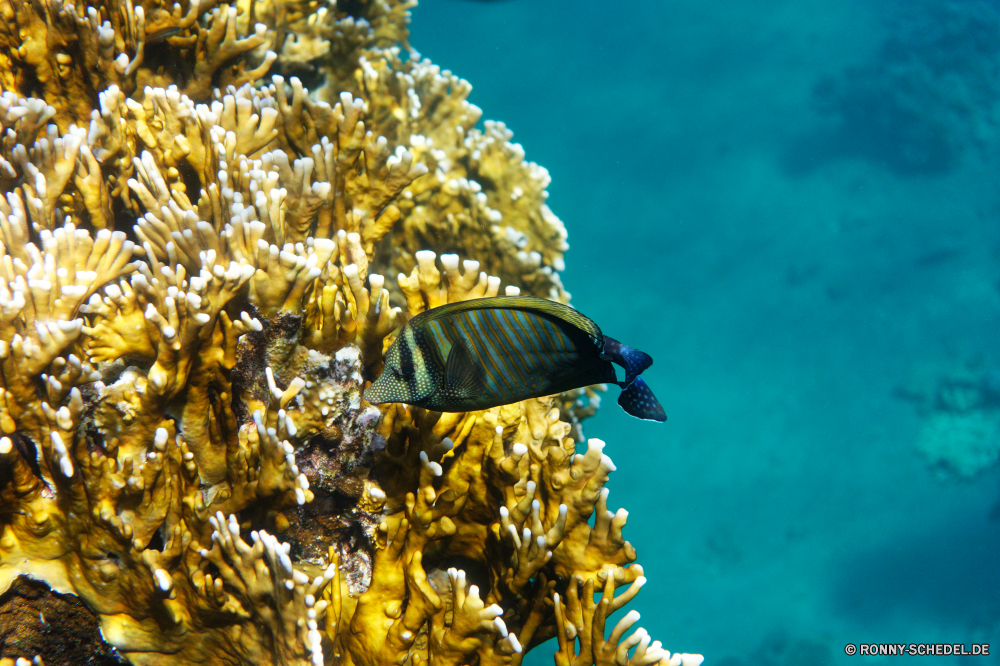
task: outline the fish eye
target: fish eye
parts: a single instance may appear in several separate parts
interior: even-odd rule
[[[400,360],[399,368],[394,368],[394,370],[400,378],[412,377],[414,373],[414,365],[411,357],[407,354],[403,354]]]

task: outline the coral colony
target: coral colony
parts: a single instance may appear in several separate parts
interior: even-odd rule
[[[406,49],[409,1],[357,0],[339,7],[314,1],[248,0],[237,5],[117,1],[83,3],[0,0],[0,212],[0,590],[26,575],[79,598],[97,617],[103,637],[133,664],[520,664],[525,651],[554,636],[558,666],[700,664],[701,656],[670,654],[641,629],[625,636],[639,615],[633,610],[612,626],[607,616],[630,602],[646,581],[623,534],[627,511],[609,512],[606,482],[614,466],[595,438],[577,455],[579,424],[599,403],[593,388],[469,413],[438,413],[396,403],[375,407],[362,400],[364,384],[378,376],[405,307],[411,315],[451,301],[518,292],[567,302],[558,274],[567,248],[565,227],[544,204],[548,173],[528,161],[500,122],[475,129],[481,111],[466,101],[471,85]]]

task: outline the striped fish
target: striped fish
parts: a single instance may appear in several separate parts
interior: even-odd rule
[[[631,416],[658,421],[667,420],[661,405],[639,375],[654,362],[651,357],[604,335],[593,321],[568,306],[553,301],[527,296],[485,298],[453,303],[426,311],[408,321],[386,354],[383,374],[364,391],[365,398],[372,404],[399,402],[445,412],[475,411],[599,383],[612,383],[624,388],[618,402]],[[624,381],[618,381],[613,363],[625,369]]]

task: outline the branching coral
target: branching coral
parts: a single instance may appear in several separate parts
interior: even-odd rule
[[[884,33],[888,36],[869,59],[820,80],[813,91],[817,108],[837,123],[828,136],[821,133],[811,141],[798,141],[807,146],[810,164],[817,161],[817,145],[836,146],[826,158],[863,157],[903,175],[946,172],[958,166],[969,151],[993,155],[997,148],[1000,89],[995,71],[1000,48],[994,36],[1000,28],[1000,12],[992,2],[941,2],[920,0],[898,6],[885,20]]]
[[[919,406],[923,421],[916,447],[931,465],[938,476],[943,479],[959,477],[971,478],[1000,461],[1000,394],[998,390],[996,373],[979,368],[962,368],[945,377],[937,378],[934,387],[906,386],[906,394]]]
[[[440,414],[393,404],[380,411],[364,402],[360,389],[381,371],[382,355],[404,317],[392,302],[404,303],[410,315],[452,301],[520,291],[566,300],[558,275],[566,247],[564,227],[544,204],[547,173],[529,162],[499,122],[475,130],[481,112],[466,101],[470,85],[413,54],[404,60],[408,3],[382,0],[352,3],[351,12],[317,2],[47,3],[7,0],[0,10],[0,377],[0,589],[25,574],[78,597],[96,614],[105,638],[134,663],[359,664],[519,664],[524,651],[558,635],[560,664],[695,663],[653,645],[641,630],[626,638],[634,612],[605,637],[605,618],[633,598],[646,580],[622,531],[628,513],[608,511],[606,482],[614,467],[597,439],[578,455],[579,419],[597,407],[597,394],[553,396],[471,414]]]

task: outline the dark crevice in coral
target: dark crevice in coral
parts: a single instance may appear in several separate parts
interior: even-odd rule
[[[0,597],[0,658],[13,658],[22,657],[31,659],[39,655],[47,666],[87,665],[92,666],[121,666],[129,664],[115,649],[103,640],[96,616],[75,596],[55,593],[45,584],[22,576],[15,580],[10,589]]]
[[[303,86],[306,90],[316,90],[320,88],[325,84],[326,80],[325,74],[313,64],[309,62],[288,62],[273,66],[269,72],[268,76],[281,75],[288,81],[293,77],[297,77],[301,82]]]
[[[177,57],[177,49],[171,45],[165,40],[151,42],[147,39],[144,55],[143,64],[146,67],[172,79],[179,89],[183,90],[185,83],[190,79],[190,71],[184,71],[178,66],[183,60]],[[196,100],[204,103],[207,100]]]
[[[177,164],[177,168],[179,175],[185,186],[186,192],[190,199],[194,200],[198,199],[193,194],[202,192],[201,183],[197,171],[185,160]]]
[[[26,97],[30,97],[45,98],[45,88],[39,80],[34,67],[24,67],[20,72],[20,79],[18,89],[20,93]],[[18,136],[17,138],[19,143],[26,143],[29,145],[34,140],[34,136],[30,137],[30,142],[26,141],[29,137]]]
[[[466,580],[466,593],[471,585],[477,585],[480,590],[488,590],[492,589],[488,567],[477,561],[464,556],[453,555],[444,557],[428,557],[423,560],[422,564],[435,591],[441,594],[445,592],[450,593],[450,583],[446,588],[436,581],[443,579],[438,575],[442,572],[446,573],[449,568],[454,568],[465,572]]]
[[[365,4],[364,0],[339,0],[337,3],[337,10],[355,18],[365,18]]]
[[[123,357],[112,361],[108,361],[100,363],[95,367],[101,375],[101,382],[109,386],[115,383],[130,365]],[[93,389],[94,393],[98,393],[97,389]]]
[[[164,540],[161,534],[162,526],[161,529],[154,531],[146,548],[149,549],[162,552],[165,547]]]
[[[107,455],[108,451],[108,444],[101,432],[95,428],[89,428],[84,431],[84,438],[86,442],[88,453],[93,454],[95,453],[102,456]]]
[[[14,432],[6,436],[11,440],[13,447],[25,461],[35,476],[44,481],[37,458],[37,447],[33,440],[28,436],[18,432]],[[12,467],[5,465],[0,476],[0,490],[1,492],[12,479]]]
[[[250,332],[243,335],[240,339],[237,351],[237,362],[231,373],[232,394],[231,399],[231,408],[238,423],[248,422],[251,415],[247,412],[246,403],[247,398],[258,400],[266,403],[268,399],[265,375],[267,347],[271,324],[266,318],[259,316],[257,310],[251,304],[247,304],[241,309],[262,323],[263,330],[259,332]]]
[[[119,197],[115,197],[111,202],[112,212],[114,223],[113,227],[115,231],[121,231],[125,233],[127,240],[131,241],[139,247],[142,247],[142,242],[135,233],[136,213],[125,206]],[[121,187],[126,187],[125,183],[119,183],[114,186]]]

